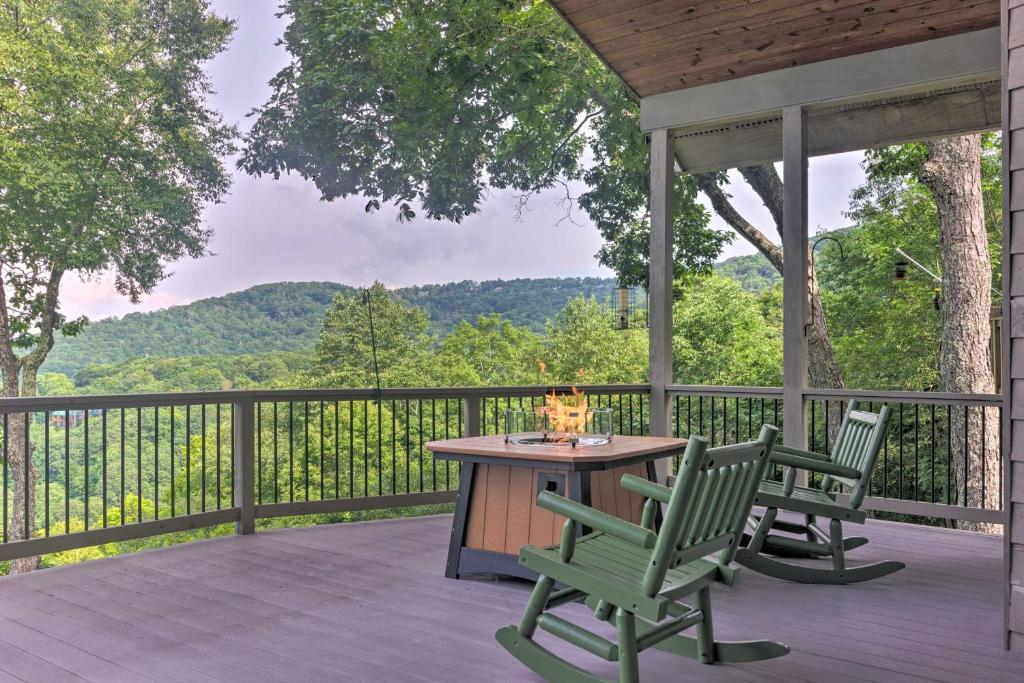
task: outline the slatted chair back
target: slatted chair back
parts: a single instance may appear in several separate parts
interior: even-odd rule
[[[772,446],[775,442],[778,431],[775,427],[764,425],[757,441],[708,449],[706,439],[698,436],[691,437],[683,455],[662,525],[644,577],[643,589],[647,595],[654,596],[660,591],[669,568],[718,552],[720,563],[727,564],[732,560],[759,484],[766,471]]]
[[[831,475],[823,477],[822,490],[829,491],[834,483],[838,482],[850,490],[850,505],[855,509],[859,508],[869,489],[871,474],[885,438],[892,411],[888,406],[883,406],[878,414],[861,410],[859,401],[851,400],[845,413],[831,456],[832,462],[858,470],[861,476],[855,479]]]

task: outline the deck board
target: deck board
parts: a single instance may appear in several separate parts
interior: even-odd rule
[[[486,579],[453,581],[443,578],[450,516],[264,531],[253,536],[220,538],[0,579],[0,680],[263,681],[312,679],[338,681],[539,681],[496,645],[494,630],[517,620],[527,597],[527,583]],[[705,666],[653,650],[641,657],[641,679],[653,681],[1023,681],[1024,658],[1002,650],[1001,539],[977,534],[870,521],[864,530],[873,542],[849,554],[851,562],[902,559],[909,568],[873,583],[844,587],[792,585],[745,571],[736,588],[714,588],[716,630],[721,639],[773,638],[788,643],[794,651],[784,658],[754,664]],[[577,653],[542,634],[552,649],[606,677],[615,677],[615,666]],[[564,608],[597,631],[609,633],[608,625],[596,623],[582,605]]]

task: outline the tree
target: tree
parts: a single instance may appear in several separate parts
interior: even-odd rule
[[[381,283],[376,282],[368,290],[347,295],[336,295],[323,320],[320,338],[316,348],[315,373],[320,385],[352,387],[370,387],[376,385],[376,370],[380,373],[382,386],[416,386],[403,380],[408,368],[417,365],[418,361],[431,346],[431,339],[428,334],[429,318],[424,310],[398,301]],[[373,326],[372,335],[370,327],[371,309]]]
[[[474,325],[464,321],[443,340],[438,361],[445,375],[439,382],[442,386],[483,386],[526,385],[539,383],[539,366],[542,356],[542,343],[540,338],[526,328],[518,327],[496,314],[479,317]]]
[[[674,379],[677,383],[754,386],[776,386],[781,382],[782,362],[781,327],[781,309],[772,309],[773,317],[766,317],[757,296],[744,291],[736,281],[715,274],[709,276],[690,278],[679,284],[680,293],[674,305],[673,336]]]
[[[938,371],[940,390],[959,393],[991,393],[996,389],[990,359],[991,313],[993,277],[990,243],[997,242],[1002,219],[999,212],[998,149],[995,137],[973,134],[884,149],[869,155],[869,174],[878,182],[912,187],[917,184],[925,188],[934,204],[937,225],[932,224],[940,246],[941,292],[941,346]],[[996,409],[987,409],[983,418],[981,410],[954,412],[951,419],[951,444],[959,489],[968,491],[968,499],[963,504],[996,508],[1000,505],[998,416]],[[968,435],[981,435],[981,448],[963,448]]]
[[[586,384],[637,383],[646,381],[648,346],[646,330],[633,328],[622,330],[617,327],[617,319],[613,309],[600,305],[596,300],[578,297],[569,301],[558,315],[547,323],[545,335],[545,383]]]
[[[76,273],[84,278],[112,271],[118,291],[136,301],[165,276],[166,263],[187,256],[202,257],[211,234],[201,223],[202,208],[224,196],[230,181],[219,159],[231,152],[234,133],[205,102],[211,87],[200,65],[222,50],[234,24],[211,13],[207,0],[5,0],[0,3],[0,221],[0,368],[4,396],[31,396],[37,394],[37,374],[57,334],[74,335],[86,321],[67,319],[59,309],[59,290],[66,275]],[[15,495],[9,537],[19,540],[33,535],[34,520],[24,518],[23,490],[33,491],[35,474],[25,449],[25,425],[14,419],[9,426],[9,463]],[[35,559],[14,562],[14,571],[34,568]]]
[[[399,0],[383,3],[342,0],[314,4],[292,0],[282,10],[291,19],[283,40],[293,59],[272,81],[274,91],[248,136],[240,167],[253,174],[295,172],[315,182],[325,200],[361,193],[370,198],[366,210],[379,210],[382,201],[395,204],[400,221],[413,218],[418,203],[429,217],[458,221],[477,210],[487,186],[517,190],[524,201],[541,189],[562,186],[571,205],[570,182],[582,180],[588,188],[577,199],[607,241],[597,256],[628,284],[646,284],[648,252],[649,146],[639,127],[639,109],[622,85],[544,1],[477,0],[470,2]],[[675,178],[674,255],[677,276],[707,270],[733,236],[708,228],[709,215],[697,201],[698,189],[708,195],[716,212],[783,271],[782,250],[736,211],[723,187],[724,173]],[[813,276],[811,280],[810,381],[815,387],[842,387]],[[740,173],[768,206],[781,236],[782,183],[771,165],[743,168]]]

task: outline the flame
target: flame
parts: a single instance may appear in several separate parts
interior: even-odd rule
[[[588,402],[584,393],[573,386],[571,397],[567,396],[559,397],[553,390],[545,396],[545,405],[543,409],[548,419],[549,425],[553,431],[575,436],[585,432],[588,410]]]

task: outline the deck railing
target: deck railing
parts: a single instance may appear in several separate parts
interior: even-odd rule
[[[1002,395],[986,394],[811,389],[804,393],[808,408],[808,439],[811,450],[830,452],[836,429],[850,399],[858,399],[867,410],[878,411],[884,403],[894,410],[887,437],[873,473],[871,490],[862,507],[875,512],[943,520],[957,520],[995,524],[1002,524],[1002,472],[1000,438],[1002,422]],[[670,387],[675,435],[701,433],[716,446],[753,438],[762,423],[769,422],[784,431],[781,387],[716,387],[679,385]],[[994,458],[998,466],[988,468]],[[812,478],[811,485],[821,480]]]
[[[267,390],[0,399],[3,456],[0,561],[234,522],[240,533],[252,532],[257,519],[442,504],[453,501],[458,487],[458,469],[448,462],[435,463],[423,445],[433,439],[503,432],[506,409],[540,405],[550,387]],[[854,396],[874,407],[887,401],[897,412],[867,505],[873,511],[998,523],[1001,514],[985,490],[961,492],[950,469],[964,451],[949,435],[958,415],[1001,422],[1000,397],[886,392],[816,391],[808,392],[812,447],[829,450],[827,423]],[[775,388],[670,386],[674,433],[701,433],[718,445],[752,438],[764,422],[782,425],[782,390]],[[615,430],[623,434],[647,434],[649,417],[648,385],[584,386],[593,404],[615,408]],[[992,444],[967,436],[967,454]],[[982,487],[1000,486],[991,476],[981,477]]]

